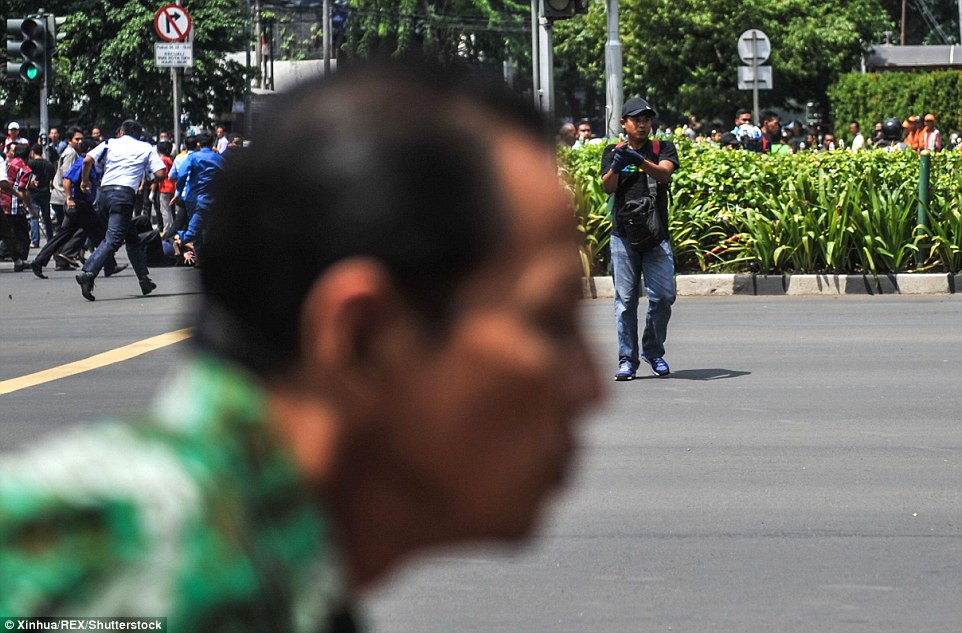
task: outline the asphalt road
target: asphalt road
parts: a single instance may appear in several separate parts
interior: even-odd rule
[[[369,630],[375,633],[472,631],[593,632],[957,632],[962,629],[962,295],[933,297],[899,296],[680,298],[669,332],[668,354],[673,376],[609,384],[608,402],[584,424],[582,460],[574,481],[547,514],[541,536],[525,548],[479,548],[440,552],[398,573],[363,603]],[[194,303],[196,270],[158,269],[151,272],[159,287],[153,296],[141,297],[132,273],[97,282],[95,303],[84,302],[72,275],[54,272],[48,281],[13,274],[7,262],[0,265],[0,382],[77,360],[184,326]],[[0,450],[7,450],[63,427],[109,415],[128,417],[141,413],[189,343],[179,343],[121,363],[0,396]],[[585,301],[584,318],[606,379],[615,371],[614,328],[610,300]]]

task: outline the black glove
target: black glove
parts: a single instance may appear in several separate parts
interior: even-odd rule
[[[637,151],[633,150],[626,144],[618,146],[614,151],[611,168],[616,174],[621,172],[627,165],[640,165],[644,159]]]
[[[645,160],[643,155],[637,151],[632,149],[627,145],[623,146],[624,153],[628,160],[627,164],[632,165],[641,165]]]

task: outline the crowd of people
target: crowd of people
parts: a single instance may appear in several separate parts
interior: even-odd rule
[[[43,270],[53,261],[56,271],[75,271],[83,296],[93,301],[93,281],[102,270],[106,278],[128,268],[115,262],[114,253],[124,244],[144,295],[156,287],[149,277],[148,266],[197,265],[202,253],[206,209],[210,203],[211,176],[242,150],[243,138],[218,126],[215,132],[190,129],[181,148],[175,148],[170,133],[162,131],[154,139],[135,121],[125,121],[113,138],[104,138],[99,127],[52,128],[31,144],[18,122],[9,122],[0,165],[0,258],[12,259],[16,273],[30,269],[39,279],[47,278]],[[31,249],[40,249],[31,259]]]
[[[847,127],[847,134],[840,137],[821,124],[809,125],[795,118],[784,123],[778,114],[770,110],[763,111],[756,122],[750,109],[738,109],[732,128],[718,121],[706,125],[693,117],[675,126],[660,124],[653,130],[652,138],[667,140],[683,138],[697,144],[708,143],[727,149],[745,149],[763,153],[784,154],[805,151],[831,151],[843,149],[858,151],[870,149],[900,150],[904,149],[938,151],[945,149],[962,150],[962,137],[954,132],[945,137],[937,126],[937,117],[932,113],[908,116],[903,121],[893,116],[877,122],[871,134],[865,136],[858,121],[851,121]],[[589,145],[609,143],[606,138],[594,136],[590,120],[582,118],[577,125],[570,123],[563,124],[558,133],[558,145],[577,149]]]

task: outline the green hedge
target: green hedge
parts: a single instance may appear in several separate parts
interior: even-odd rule
[[[933,155],[928,222],[932,229],[921,235],[917,227],[919,158],[914,152],[844,151],[773,156],[677,142],[682,167],[673,177],[670,222],[678,272],[843,273],[883,274],[910,271],[962,271],[962,153],[943,152]],[[601,147],[594,146],[579,150],[559,149],[559,163],[575,198],[580,228],[584,235],[582,262],[587,275],[607,273],[610,225],[600,175]]]
[[[875,123],[894,116],[902,120],[913,114],[920,116],[930,112],[936,115],[938,128],[946,141],[949,132],[962,129],[962,74],[958,71],[935,71],[927,72],[848,73],[841,76],[828,90],[828,94],[835,132],[843,138],[848,138],[848,122],[858,120],[866,136],[872,132]]]

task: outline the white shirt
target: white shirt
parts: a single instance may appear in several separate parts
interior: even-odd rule
[[[7,174],[8,168],[6,160],[0,155],[0,182],[9,182]]]
[[[101,143],[87,154],[97,163],[103,153],[107,153],[101,187],[108,186],[125,186],[137,190],[145,176],[165,169],[165,165],[156,150],[148,143],[137,140],[130,136],[124,135]]]
[[[851,147],[851,151],[857,151],[861,150],[865,148],[865,140],[863,135],[859,131],[854,138]]]
[[[223,137],[218,138],[216,142],[215,148],[217,152],[223,154],[229,146],[229,139],[225,136],[221,136]]]

